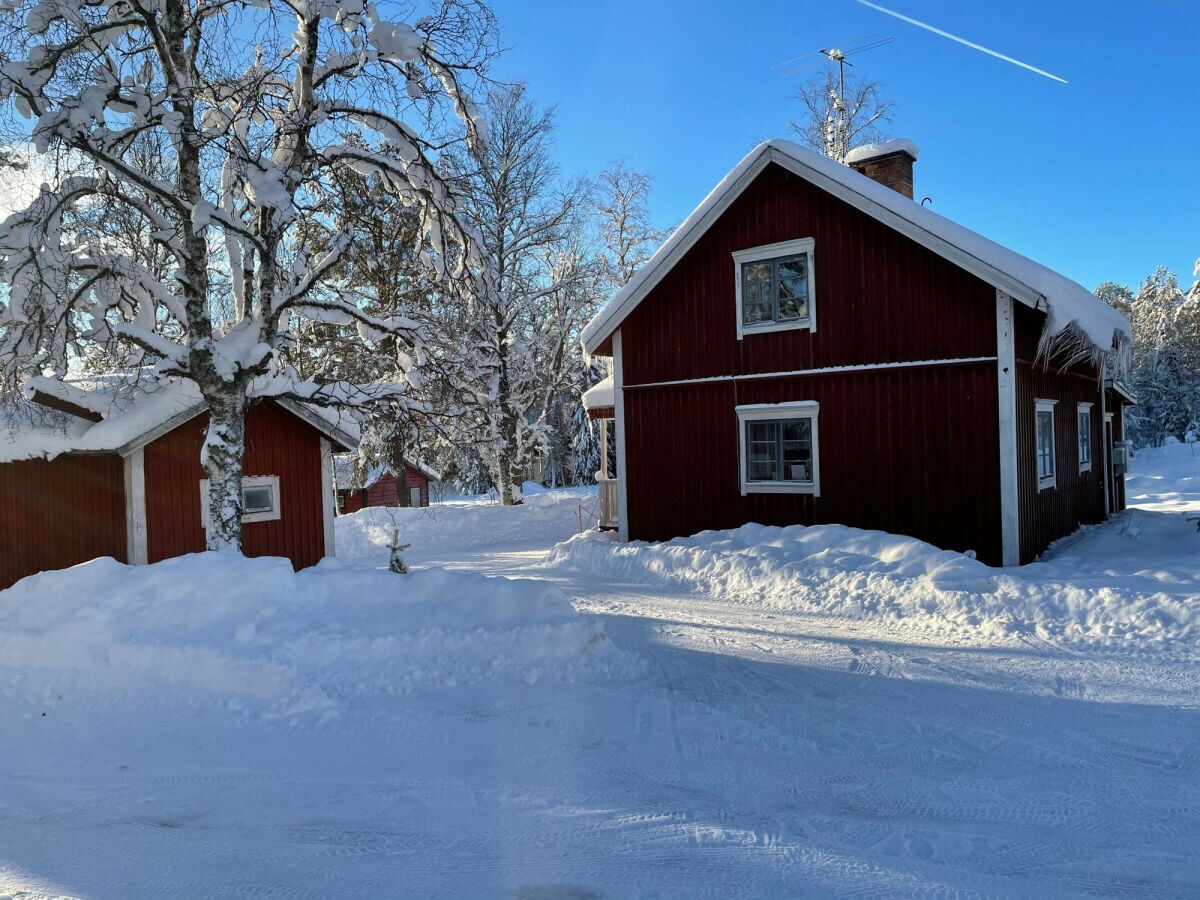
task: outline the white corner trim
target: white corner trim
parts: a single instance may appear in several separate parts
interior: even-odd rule
[[[336,505],[332,442],[323,436],[320,440],[321,472],[321,493],[324,548],[324,556],[331,557],[336,555],[334,518]]]
[[[614,385],[615,442],[617,462],[617,490],[618,534],[619,540],[625,542],[629,540],[627,458],[626,447],[626,419],[625,415],[622,338],[621,330],[617,328],[612,337]]]
[[[734,251],[732,255],[734,267],[736,335],[738,341],[747,335],[793,330],[816,331],[816,298],[814,252],[815,238],[808,237]],[[746,325],[743,321],[743,302],[741,268],[744,263],[802,254],[807,254],[807,291],[808,315],[802,319]]]
[[[750,404],[735,407],[738,431],[738,443],[739,487],[741,495],[756,493],[780,493],[820,495],[819,436],[818,431],[819,403],[815,401],[794,401],[774,404]],[[752,421],[770,421],[811,418],[812,461],[812,480],[808,483],[773,481],[749,481],[746,476],[746,466],[747,456],[745,423]]]
[[[1059,403],[1056,399],[1035,398],[1034,446],[1035,454],[1035,471],[1039,462],[1037,426],[1036,417],[1039,412],[1050,412],[1052,425],[1050,433],[1051,440],[1050,455],[1054,471],[1048,476],[1038,475],[1038,490],[1040,491],[1056,487],[1057,463],[1057,443],[1055,431],[1057,427],[1054,415],[1054,407]]]
[[[143,565],[148,563],[148,551],[145,482],[144,449],[138,448],[123,459],[124,474],[127,541],[127,562],[132,565]]]
[[[1016,566],[1020,564],[1020,533],[1016,393],[1016,374],[1014,331],[1014,310],[1012,297],[997,289],[996,298],[996,320],[999,446],[1001,539],[1001,561],[1003,566]]]

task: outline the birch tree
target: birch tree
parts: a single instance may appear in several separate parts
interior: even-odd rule
[[[535,108],[522,85],[491,92],[487,108],[490,133],[486,149],[476,157],[456,152],[447,165],[464,200],[464,214],[481,235],[484,276],[472,282],[454,323],[443,322],[438,330],[446,340],[439,355],[450,395],[458,401],[449,411],[459,447],[469,446],[488,467],[503,504],[521,503],[523,474],[539,450],[546,447],[555,397],[570,385],[579,331],[594,310],[595,292],[588,287],[596,271],[578,237],[586,194],[583,184],[562,182],[550,156],[553,112]]]
[[[62,375],[88,345],[137,347],[159,380],[195,382],[211,416],[201,458],[209,478],[209,550],[240,550],[244,419],[251,403],[285,396],[321,404],[358,404],[388,397],[406,403],[411,373],[425,353],[416,323],[401,310],[371,311],[336,273],[354,234],[337,225],[318,253],[298,238],[324,184],[346,169],[376,179],[381,189],[417,211],[419,256],[433,279],[474,278],[481,270],[478,248],[435,159],[439,150],[456,141],[481,154],[487,137],[470,95],[471,82],[492,51],[493,20],[477,0],[434,0],[432,8],[405,7],[397,19],[383,18],[374,3],[353,0],[8,0],[0,25],[0,99],[31,121],[32,140],[39,153],[68,152],[87,162],[89,171],[45,187],[35,201],[0,224],[0,265],[9,300],[0,310],[0,361],[7,372]],[[354,326],[365,340],[391,336],[399,377],[365,384],[305,380],[282,356],[304,319]],[[148,239],[169,264],[166,279],[144,259],[90,229],[64,227],[100,208],[125,211],[146,221]],[[144,163],[134,149],[152,139],[166,152],[154,167]]]
[[[849,150],[861,145],[883,140],[890,125],[894,104],[883,96],[881,84],[877,81],[846,75],[843,86],[832,68],[827,68],[816,75],[795,94],[804,109],[804,118],[791,122],[791,128],[809,148],[841,162]]]

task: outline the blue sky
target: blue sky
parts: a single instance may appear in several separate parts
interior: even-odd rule
[[[952,4],[933,0],[883,0],[882,5],[1059,75],[1071,83],[1063,85],[876,12],[851,0],[765,0],[753,3],[659,0],[568,3],[493,0],[506,51],[493,73],[505,80],[526,79],[536,102],[558,106],[557,154],[565,174],[593,173],[618,156],[655,178],[651,212],[663,224],[681,220],[756,141],[789,134],[788,122],[801,114],[793,95],[801,77],[783,78],[774,63],[877,30],[896,43],[858,56],[856,71],[881,81],[896,106],[892,134],[916,140],[922,151],[915,172],[917,197],[931,196],[934,210],[1094,288],[1103,279],[1136,284],[1161,263],[1173,269],[1187,288],[1200,247],[1200,6],[1192,0],[976,0]]]

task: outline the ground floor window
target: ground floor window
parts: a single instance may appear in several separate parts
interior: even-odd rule
[[[242,523],[279,520],[281,517],[279,476],[249,476],[242,479]],[[200,484],[202,528],[208,529],[209,516],[208,479],[201,479]]]
[[[1079,469],[1081,473],[1090,471],[1092,467],[1092,403],[1082,402],[1078,404],[1077,414],[1078,436],[1078,453]]]
[[[811,400],[786,403],[748,405],[736,407],[739,431],[739,448],[740,484],[742,493],[768,492],[819,493],[818,438],[817,426],[819,405]]]
[[[1037,398],[1035,412],[1035,433],[1038,482],[1039,490],[1056,485],[1054,419],[1054,408],[1057,401]]]

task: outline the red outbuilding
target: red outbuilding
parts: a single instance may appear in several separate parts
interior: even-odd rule
[[[205,549],[206,475],[199,462],[208,413],[194,385],[178,383],[116,399],[107,392],[93,392],[41,377],[27,384],[33,414],[0,430],[0,590],[35,572],[71,566],[104,555],[129,563],[148,563]],[[357,446],[357,426],[336,420],[328,411],[287,400],[270,400],[251,407],[245,426],[243,546],[247,556],[286,556],[298,570],[334,553],[333,453]],[[52,423],[36,412],[47,407],[58,411]]]
[[[597,475],[622,538],[656,540],[755,522],[774,525],[836,523],[911,535],[945,548],[973,552],[991,565],[1028,563],[1056,539],[1124,507],[1122,408],[1133,399],[1104,369],[1104,359],[1121,360],[1129,337],[1129,322],[1080,285],[940,216],[911,199],[916,146],[898,140],[853,152],[845,166],[787,141],[768,141],[755,148],[721,183],[583,332],[586,352],[613,358],[613,386],[591,392],[592,413],[616,421],[615,460]]]
[[[402,467],[395,468],[385,464],[377,465],[359,477],[356,473],[352,457],[344,456],[334,461],[337,478],[338,514],[346,514],[355,512],[365,507],[381,506],[392,507],[428,507],[430,503],[430,486],[441,481],[441,474],[423,461],[404,459]]]

